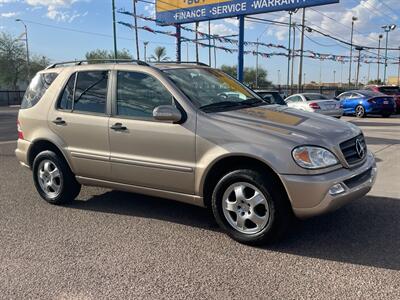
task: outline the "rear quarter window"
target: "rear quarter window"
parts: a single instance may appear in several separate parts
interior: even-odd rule
[[[25,109],[30,108],[36,105],[40,100],[44,94],[56,78],[58,75],[58,73],[39,73],[35,75],[26,91],[21,104],[21,109]]]

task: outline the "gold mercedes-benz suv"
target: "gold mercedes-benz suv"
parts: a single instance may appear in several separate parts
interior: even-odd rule
[[[293,216],[304,218],[328,212],[354,199],[360,198],[370,191],[376,176],[376,166],[373,154],[368,150],[361,130],[354,125],[329,117],[269,103],[251,90],[223,72],[200,64],[188,63],[162,63],[150,64],[140,61],[118,61],[95,63],[80,62],[54,64],[35,76],[25,94],[18,117],[18,145],[15,152],[20,163],[32,170],[34,183],[40,196],[50,204],[64,204],[74,200],[78,195],[82,185],[97,186],[171,199],[209,208],[222,229],[237,241],[250,244],[259,244],[274,240],[284,232]]]

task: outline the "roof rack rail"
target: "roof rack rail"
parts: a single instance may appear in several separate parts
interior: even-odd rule
[[[45,69],[51,69],[61,65],[76,65],[78,66],[83,64],[84,63],[132,63],[136,63],[139,65],[145,66],[149,66],[149,64],[144,61],[139,60],[127,59],[89,59],[87,60],[82,60],[68,61],[56,63],[50,65]]]
[[[202,66],[207,66],[207,67],[210,65],[201,62],[191,61],[164,61],[160,62],[154,62],[152,63],[159,64],[170,64],[168,63],[175,64],[196,64]]]

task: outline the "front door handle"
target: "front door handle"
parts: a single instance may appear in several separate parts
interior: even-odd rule
[[[110,127],[112,129],[116,131],[123,131],[127,130],[127,127],[124,126],[120,123],[116,123]]]
[[[59,125],[66,125],[66,123],[61,117],[57,117],[56,119],[52,121],[54,124]]]

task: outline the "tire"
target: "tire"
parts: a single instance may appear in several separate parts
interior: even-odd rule
[[[356,105],[355,111],[356,117],[361,118],[362,118],[366,117],[367,113],[366,115],[365,109],[362,105],[358,105],[357,107]]]
[[[391,113],[385,113],[381,115],[383,116],[381,117],[385,118],[389,118],[391,115]]]
[[[241,243],[252,245],[261,245],[275,241],[283,235],[292,219],[292,211],[285,191],[273,176],[269,176],[257,171],[249,169],[240,169],[231,172],[222,177],[216,185],[212,194],[211,206],[214,217],[219,226],[232,238]],[[255,223],[251,220],[256,220],[258,224]],[[224,203],[226,208],[222,208]],[[240,230],[240,225],[244,225]],[[234,217],[236,214],[236,223]]]
[[[80,193],[81,185],[76,181],[75,176],[70,169],[64,158],[60,157],[52,151],[43,151],[36,156],[33,163],[33,178],[35,186],[40,196],[46,201],[51,204],[60,205],[72,202],[78,195]]]

